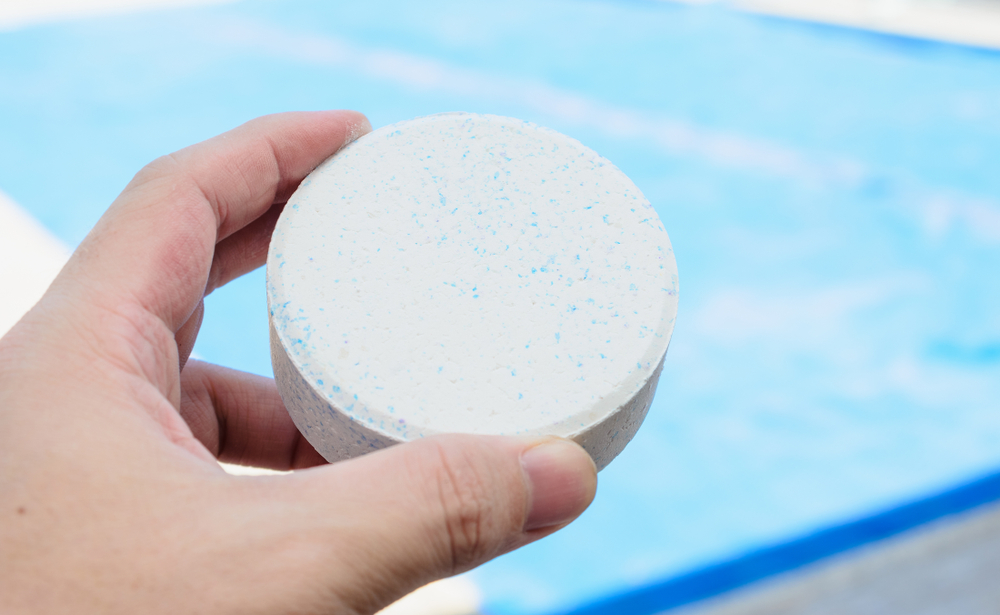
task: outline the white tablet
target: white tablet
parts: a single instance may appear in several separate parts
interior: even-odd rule
[[[266,269],[273,367],[281,396],[301,433],[330,461],[348,458],[397,443],[442,433],[564,436],[580,443],[603,469],[635,435],[650,406],[674,324],[677,305],[677,271],[669,239],[656,212],[632,182],[610,162],[572,138],[518,119],[450,112],[379,128],[343,149],[311,172],[288,202],[273,234]]]

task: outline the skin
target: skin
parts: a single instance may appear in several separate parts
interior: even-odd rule
[[[0,342],[0,613],[371,613],[427,582],[461,572],[559,529],[580,514],[595,496],[596,472],[588,455],[572,442],[458,435],[430,438],[329,466],[296,431],[270,379],[188,359],[201,323],[204,295],[264,263],[269,237],[282,206],[309,170],[371,127],[359,113],[338,111],[282,114],[260,118],[220,136],[154,161],[135,176],[79,247],[41,301]],[[216,460],[297,472],[268,476],[230,476]]]

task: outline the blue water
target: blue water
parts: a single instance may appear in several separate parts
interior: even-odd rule
[[[354,108],[366,112],[375,126],[434,112],[462,110],[518,116],[575,136],[620,166],[654,203],[673,241],[681,279],[679,320],[653,409],[634,443],[601,475],[598,499],[576,525],[473,572],[492,613],[540,613],[567,608],[700,567],[942,489],[1000,466],[1000,172],[1000,54],[697,7],[656,2],[354,3],[338,6],[313,1],[255,2],[39,26],[0,35],[0,186],[70,245],[78,242],[135,171],[149,160],[263,114],[291,109]],[[206,358],[260,373],[270,373],[262,270],[212,294],[196,351]]]

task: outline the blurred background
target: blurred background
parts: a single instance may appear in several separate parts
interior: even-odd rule
[[[396,614],[505,615],[704,613],[1000,613],[1000,426],[1000,2],[964,0],[743,0],[681,3],[650,0],[512,0],[506,3],[285,0],[210,2],[191,0],[2,0],[0,24],[0,333],[35,302],[70,252],[137,170],[156,157],[220,133],[260,114],[299,109],[352,108],[365,112],[374,126],[455,109],[520,117],[569,134],[611,160],[633,179],[658,210],[675,247],[681,283],[679,319],[652,410],[634,442],[601,476],[598,498],[581,519],[564,531],[455,579],[434,585],[390,609]],[[211,295],[196,353],[207,360],[270,376],[263,269]]]

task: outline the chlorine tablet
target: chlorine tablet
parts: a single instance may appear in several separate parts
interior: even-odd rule
[[[281,396],[300,431],[331,462],[413,439],[443,433],[565,436],[579,442],[603,469],[631,440],[649,408],[674,324],[677,302],[677,271],[669,239],[655,211],[632,182],[615,166],[572,138],[518,119],[452,112],[384,126],[344,148],[310,174],[287,203],[274,232],[266,267],[273,367]]]

